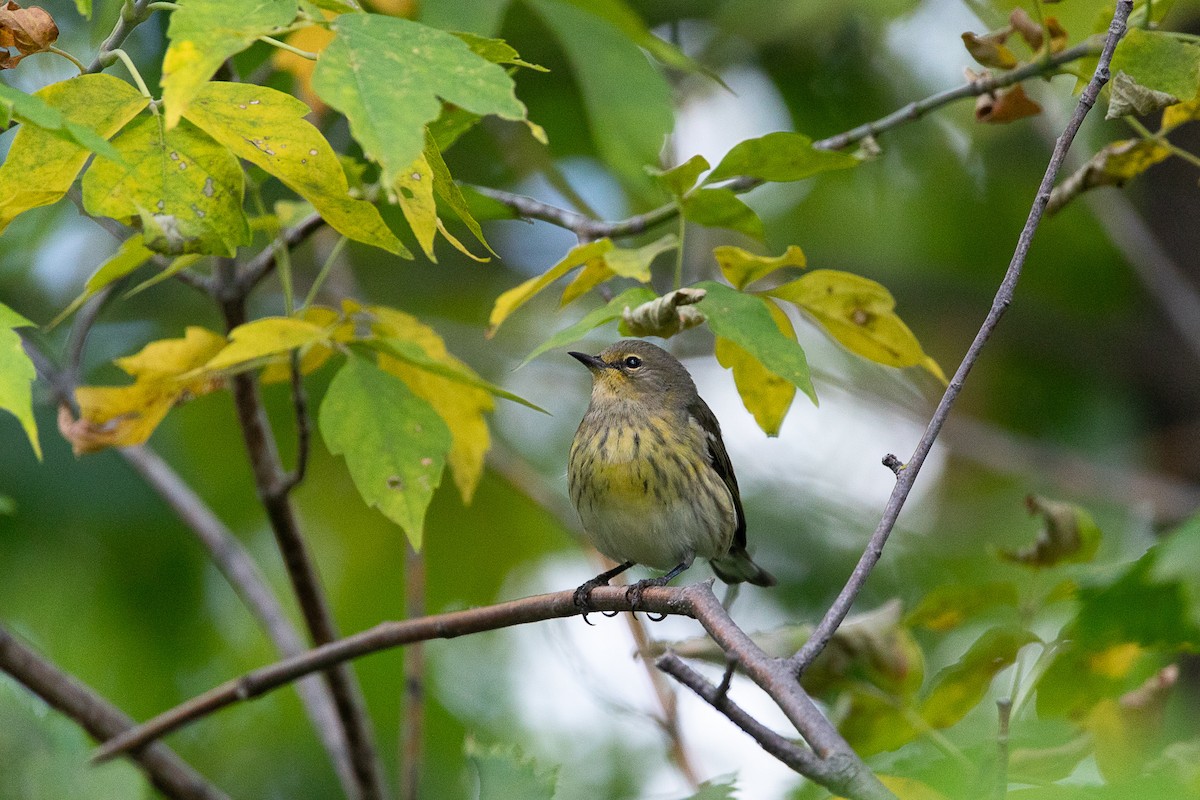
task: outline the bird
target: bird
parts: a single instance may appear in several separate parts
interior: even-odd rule
[[[586,616],[591,591],[637,564],[665,571],[663,576],[639,581],[626,591],[635,609],[645,587],[666,585],[700,557],[708,559],[715,575],[730,584],[745,582],[766,587],[774,585],[777,579],[754,562],[747,551],[746,521],[736,477],[715,414],[700,396],[687,369],[665,349],[644,340],[628,339],[615,342],[596,355],[568,352],[591,372],[592,386],[589,404],[572,442],[568,463],[569,492],[587,535],[594,547],[618,565],[579,586],[572,598]]]

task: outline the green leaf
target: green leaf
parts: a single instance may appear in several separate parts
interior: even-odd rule
[[[454,34],[468,45],[473,52],[491,63],[518,66],[545,73],[550,71],[546,68],[526,61],[520,58],[517,50],[502,39],[490,38],[463,31],[455,30]]]
[[[758,215],[731,190],[727,188],[703,188],[695,191],[682,200],[683,213],[687,220],[704,226],[726,228],[740,232],[759,240],[763,239],[765,235],[763,224]]]
[[[807,266],[806,257],[801,248],[791,244],[782,255],[775,257],[756,255],[735,246],[719,246],[713,249],[713,254],[724,276],[735,288],[742,290],[748,285],[769,275],[781,268],[789,266],[803,268]]]
[[[621,318],[626,308],[635,308],[641,304],[654,299],[655,294],[651,288],[636,285],[615,297],[606,304],[587,313],[580,320],[556,333],[533,350],[517,367],[520,368],[547,351],[575,342],[590,331],[600,326]]]
[[[250,242],[248,223],[242,210],[243,171],[232,153],[189,122],[183,121],[172,130],[166,130],[160,116],[145,116],[134,120],[112,141],[129,166],[122,166],[107,160],[96,160],[85,174],[82,182],[84,205],[89,213],[112,217],[126,224],[139,221],[147,248],[168,254],[196,253],[232,256],[238,246]]]
[[[27,123],[18,130],[0,170],[0,233],[18,215],[30,209],[51,204],[63,197],[91,154],[89,142],[80,142],[73,136],[62,136],[66,128],[50,129]],[[77,129],[89,131],[104,144],[110,158],[120,160],[120,156],[107,140],[147,105],[149,100],[127,83],[109,75],[96,74],[81,76],[44,87],[31,96]]]
[[[489,319],[488,337],[492,336],[503,321],[517,309],[547,286],[577,267],[612,250],[614,246],[610,239],[604,238],[588,243],[579,245],[571,249],[564,258],[541,275],[527,280],[521,284],[501,294],[494,303]]]
[[[659,155],[674,120],[670,87],[661,73],[648,61],[638,45],[609,20],[570,4],[553,0],[529,0],[529,4],[541,18],[562,47],[571,65],[583,102],[588,125],[601,159],[615,172],[631,182],[645,182],[644,165],[659,163]]]
[[[211,82],[199,88],[184,117],[238,156],[262,168],[309,202],[333,228],[349,238],[407,257],[412,257],[386,225],[375,207],[368,202],[350,197],[347,179],[337,155],[322,134],[303,117],[312,112],[301,100],[270,88],[241,83]]]
[[[475,217],[460,187],[454,182],[436,141],[431,133],[427,130],[425,142],[424,156],[432,170],[434,191],[469,230],[478,242],[490,252],[493,256],[497,255],[485,239],[481,227]],[[470,253],[466,254],[474,258]]]
[[[1039,640],[1033,633],[1020,627],[1004,626],[990,629],[974,642],[957,663],[944,669],[935,676],[931,689],[922,706],[921,715],[932,727],[939,729],[948,727],[957,722],[980,702],[996,675],[1014,662],[1020,649]]]
[[[465,747],[467,755],[479,775],[479,800],[553,800],[557,779],[557,768],[542,769],[531,759],[524,757],[514,748],[496,746],[484,747],[471,738],[467,738]]]
[[[938,632],[953,630],[982,612],[998,606],[1016,607],[1019,601],[1017,587],[1011,582],[988,582],[984,583],[956,584],[941,585],[928,592],[906,618],[905,623],[910,626],[921,627]]]
[[[526,108],[515,96],[513,83],[504,68],[473,53],[468,45],[454,35],[406,20],[374,14],[349,14],[337,18],[331,25],[337,35],[322,53],[313,75],[313,88],[326,103],[347,116],[353,136],[362,146],[366,154],[382,166],[384,182],[389,184],[423,152],[425,126],[439,116],[443,100],[480,115],[493,114],[512,120],[526,120]]]
[[[1119,44],[1114,54],[1110,69],[1114,75],[1122,71],[1138,84],[1152,90],[1169,94],[1180,100],[1189,100],[1195,97],[1200,89],[1200,47],[1180,40],[1168,32],[1150,31],[1135,27],[1129,30]]]
[[[434,492],[441,481],[452,440],[449,429],[433,408],[414,394],[402,381],[361,358],[350,357],[332,379],[320,407],[319,428],[331,453],[343,455],[355,485],[368,505],[375,507],[404,530],[415,550],[422,544],[425,513]]]
[[[706,179],[705,184],[743,175],[763,180],[784,182],[800,180],[825,171],[855,167],[860,161],[848,153],[813,149],[811,139],[801,134],[789,132],[776,132],[754,139],[747,140],[735,145]]]
[[[1030,512],[1042,516],[1044,524],[1035,541],[1028,546],[1017,551],[1001,550],[1000,555],[1008,561],[1036,568],[1051,567],[1061,563],[1079,563],[1091,561],[1099,548],[1101,532],[1091,515],[1081,507],[1073,504],[1030,495],[1027,501]]]
[[[23,348],[20,335],[16,333],[16,328],[31,327],[31,322],[0,302],[0,410],[7,411],[15,416],[22,426],[38,460],[42,461],[42,452],[32,406],[32,383],[36,378],[36,369]]]
[[[940,369],[924,352],[915,336],[894,311],[895,301],[889,291],[879,283],[858,275],[836,270],[820,269],[765,293],[793,303],[808,313],[828,331],[835,339],[852,352],[875,362],[898,368],[922,365],[944,382],[945,378]]]
[[[403,362],[420,368],[434,374],[477,388],[545,414],[550,414],[545,409],[515,394],[485,380],[467,368],[433,358],[423,349],[412,341],[394,338],[365,340],[362,344]]]
[[[736,800],[736,784],[733,776],[727,776],[709,781],[705,781],[698,786],[696,792],[690,795],[686,800]]]
[[[777,436],[783,421],[794,399],[796,386],[767,369],[756,357],[731,340],[718,336],[715,341],[715,356],[722,366],[732,371],[736,387],[745,407],[754,417],[760,428],[769,436]],[[782,334],[794,341],[796,336],[790,320],[775,303],[767,302],[767,308]]]
[[[816,405],[817,399],[804,351],[797,342],[787,337],[780,329],[767,306],[764,298],[739,292],[725,285],[705,280],[694,287],[706,290],[706,296],[695,306],[706,316],[709,327],[714,334],[729,340],[748,352],[761,362],[766,369],[788,381],[807,394]]]
[[[685,162],[667,170],[659,170],[650,166],[645,167],[647,172],[653,177],[668,191],[677,197],[681,197],[694,187],[700,175],[711,167],[703,156],[697,155]]]
[[[47,327],[51,328],[55,327],[72,314],[85,302],[105,287],[133,272],[153,257],[154,253],[147,249],[140,234],[135,234],[124,241],[115,253],[101,264],[86,281],[84,291],[69,304]]]
[[[170,43],[163,58],[161,83],[167,131],[174,128],[198,91],[213,75],[225,60],[247,48],[261,36],[275,33],[293,21],[297,13],[297,3],[285,0],[180,0],[179,7],[171,13],[167,34]]]
[[[1128,115],[1148,116],[1154,112],[1175,105],[1179,102],[1179,98],[1166,92],[1157,91],[1138,84],[1124,72],[1118,72],[1109,85],[1110,93],[1109,106],[1104,119],[1109,120]]]
[[[75,0],[75,5],[79,14],[90,20],[92,16],[92,11],[93,5],[92,0]]]

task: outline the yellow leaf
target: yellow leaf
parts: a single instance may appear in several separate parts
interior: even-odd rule
[[[640,248],[612,248],[597,258],[590,259],[580,273],[564,292],[561,302],[564,306],[596,286],[614,277],[623,277],[635,279],[642,283],[649,283],[651,276],[650,267],[655,258],[662,253],[678,247],[678,238],[673,234],[668,234],[655,241]]]
[[[185,115],[188,120],[238,156],[262,168],[312,204],[331,227],[349,238],[407,257],[411,256],[383,221],[377,209],[370,203],[352,197],[344,169],[332,147],[318,129],[303,118],[311,110],[294,97],[266,87],[226,82],[209,82],[197,90]]]
[[[1004,43],[1006,35],[990,34],[981,36],[971,32],[966,32],[961,35],[964,45],[973,58],[982,65],[1007,70],[1017,66],[1018,60],[1012,52]]]
[[[0,170],[0,233],[18,215],[27,210],[57,202],[67,191],[91,154],[87,148],[64,139],[34,125],[22,125],[15,136]],[[48,105],[63,112],[73,122],[94,130],[105,139],[111,137],[143,109],[150,101],[126,82],[110,75],[96,74],[82,76],[46,86],[33,94]]]
[[[610,239],[605,238],[576,246],[561,260],[540,276],[536,276],[501,294],[495,302],[489,320],[488,337],[492,336],[503,321],[514,311],[551,283],[577,267],[612,250],[614,246]]]
[[[1139,644],[1132,642],[1126,642],[1113,645],[1101,651],[1089,655],[1087,661],[1088,670],[1097,675],[1113,679],[1120,679],[1126,677],[1144,651]]]
[[[490,446],[490,436],[484,414],[493,411],[494,401],[488,392],[435,374],[385,354],[379,354],[379,367],[403,380],[413,392],[432,406],[450,430],[452,442],[447,461],[464,503],[469,503],[483,473],[485,455]],[[373,332],[381,338],[402,339],[416,344],[431,358],[474,374],[469,367],[448,352],[442,339],[434,330],[409,314],[388,307],[375,306],[366,310],[374,317]]]
[[[227,344],[224,337],[200,327],[188,327],[184,338],[153,341],[135,355],[117,359],[114,363],[136,379],[133,384],[121,387],[78,387],[75,393],[80,408],[81,418],[75,421],[64,408],[60,413],[60,428],[77,455],[115,446],[131,446],[145,441],[174,405],[184,400],[211,392],[222,385],[220,380],[204,375],[194,376],[195,371]]]
[[[894,312],[895,302],[889,291],[880,284],[864,277],[836,270],[817,270],[796,280],[770,290],[766,294],[794,303],[808,313],[845,347],[858,355],[881,364],[900,368],[921,365],[943,380],[941,369],[932,369],[918,341],[911,331]]]
[[[718,361],[723,367],[732,370],[735,384],[745,406],[754,417],[760,428],[769,436],[777,436],[783,421],[796,393],[796,385],[770,371],[755,357],[731,340],[718,336],[715,341],[715,354]],[[780,331],[794,341],[796,336],[790,321],[782,310],[773,302],[764,300]]]
[[[283,317],[266,317],[238,326],[231,331],[229,344],[202,366],[205,371],[225,370],[236,367],[243,367],[263,359],[287,353],[295,349],[318,343],[324,343],[330,341],[331,331],[327,327],[302,319]]]
[[[306,308],[296,314],[296,318],[312,323],[328,331],[330,340],[334,342],[344,343],[354,340],[354,322],[346,317],[354,311],[342,314],[332,308],[314,305]],[[302,375],[310,374],[321,367],[335,352],[334,347],[322,342],[314,342],[302,350],[299,366]],[[264,383],[276,383],[290,380],[291,374],[290,361],[280,361],[268,364],[260,375],[260,380]]]
[[[276,69],[289,73],[294,77],[297,87],[297,92],[303,102],[310,107],[317,116],[322,116],[328,111],[328,107],[313,89],[311,81],[316,62],[292,52],[276,48],[271,59]],[[290,45],[304,51],[319,54],[334,37],[332,30],[320,25],[310,25],[292,33],[284,40]]]
[[[713,254],[725,277],[734,287],[740,290],[746,286],[785,266],[806,267],[807,263],[804,252],[797,246],[791,244],[783,254],[777,257],[755,255],[743,249],[732,246],[722,246],[714,248]]]
[[[396,194],[396,199],[420,246],[429,260],[436,263],[433,245],[438,227],[438,221],[434,191],[434,179],[431,167],[424,155],[417,158],[409,167],[401,171],[396,175],[393,187]]]
[[[1176,104],[1164,109],[1161,122],[1160,133],[1165,133],[1187,122],[1200,119],[1200,97],[1188,101]]]
[[[1160,751],[1164,738],[1163,719],[1167,703],[1179,678],[1179,667],[1171,664],[1154,674],[1140,687],[1123,695],[1118,699],[1104,698],[1091,709],[1084,721],[1084,727],[1091,731],[1095,747],[1095,759],[1103,777],[1113,783],[1128,781],[1140,775],[1149,761]]]

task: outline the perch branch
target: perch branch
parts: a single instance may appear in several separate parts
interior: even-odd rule
[[[134,723],[128,716],[75,678],[63,671],[20,641],[4,627],[0,625],[0,668],[47,703],[76,722],[95,739],[102,742],[131,729]],[[130,755],[157,790],[173,800],[229,800],[228,796],[212,785],[163,743],[153,743]]]
[[[1127,20],[1132,8],[1132,0],[1119,0],[1095,72],[1084,90],[1064,131],[1058,138],[1007,270],[984,321],[941,399],[911,458],[897,472],[897,480],[878,525],[849,579],[807,642],[790,660],[790,665],[798,677],[825,646],[848,612],[880,557],[919,472],[972,368],[1011,302],[1029,249],[1068,149],[1087,114],[1095,103],[1101,87],[1109,80],[1109,67],[1115,47],[1124,34]]]
[[[140,746],[227,706],[256,697],[304,676],[377,651],[415,642],[454,637],[580,614],[570,591],[535,596],[484,607],[408,620],[385,622],[374,627],[235,678],[161,714],[102,746],[94,757],[99,762]],[[784,660],[769,657],[736,626],[706,582],[685,587],[654,587],[646,589],[639,610],[662,614],[695,617],[722,646],[733,649],[746,672],[780,705],[812,748],[821,770],[805,775],[839,793],[862,800],[893,797],[848,746],[791,675]],[[602,586],[594,590],[590,598],[595,611],[632,611],[624,586]]]

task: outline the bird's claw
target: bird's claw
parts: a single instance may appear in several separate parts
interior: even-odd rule
[[[584,583],[577,588],[573,594],[572,601],[574,606],[580,610],[584,622],[589,625],[594,625],[588,618],[588,614],[594,610],[590,598],[591,592],[598,586],[607,585],[608,581],[601,581],[596,579],[592,579]],[[606,616],[615,616],[616,612],[599,612]]]
[[[657,587],[666,585],[667,580],[660,578],[651,578],[639,581],[629,586],[626,592],[626,599],[630,606],[631,612],[637,612],[640,608],[642,602],[644,590],[649,587]],[[647,617],[650,621],[656,622],[661,621],[666,618],[666,614],[658,615],[646,611]]]

